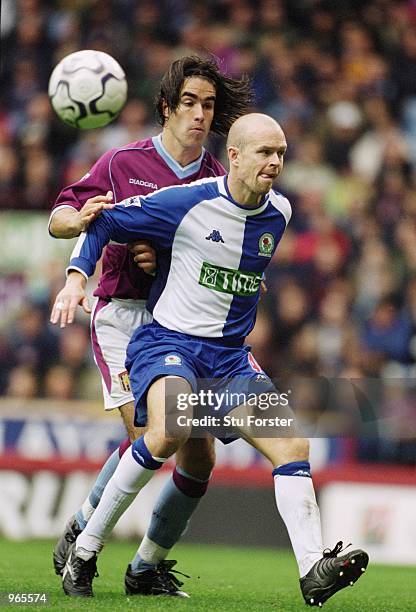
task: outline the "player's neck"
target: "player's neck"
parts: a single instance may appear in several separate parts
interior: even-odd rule
[[[169,130],[164,130],[162,133],[161,138],[163,146],[169,155],[174,158],[177,163],[183,167],[184,167],[197,160],[201,156],[202,148],[199,144],[191,147],[185,147],[173,136]]]
[[[240,205],[249,208],[254,208],[258,206],[263,198],[265,194],[259,194],[255,193],[248,188],[240,181],[239,181],[229,174],[227,178],[227,183],[229,192],[234,201]]]

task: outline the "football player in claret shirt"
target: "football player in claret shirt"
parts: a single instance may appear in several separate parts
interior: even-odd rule
[[[210,131],[225,135],[233,121],[247,110],[251,99],[248,81],[232,79],[221,73],[215,61],[192,56],[174,61],[162,80],[156,110],[163,131],[157,136],[106,152],[81,180],[63,189],[53,207],[49,227],[51,235],[61,239],[77,236],[107,208],[111,208],[112,199],[119,201],[139,194],[144,196],[160,188],[188,183],[195,180],[224,174],[224,167],[202,146]],[[104,252],[101,277],[95,293],[96,300],[91,316],[91,334],[94,357],[101,374],[105,410],[120,409],[129,437],[108,459],[83,506],[69,521],[54,550],[55,573],[62,574],[69,546],[85,526],[99,503],[103,489],[116,468],[123,453],[130,444],[142,434],[143,430],[134,426],[134,410],[133,397],[125,364],[126,348],[134,330],[152,320],[145,306],[154,277],[144,272],[154,268],[154,250],[142,243],[131,247],[132,253],[126,245],[108,245]],[[164,560],[169,550],[180,537],[206,489],[215,458],[213,437],[202,440],[191,440],[176,454],[176,468],[157,501],[149,528],[129,568],[130,581],[126,589],[129,594],[185,595],[178,589],[169,565]],[[84,287],[72,288],[81,294],[86,311],[90,311]],[[107,193],[106,199],[97,195]]]
[[[201,380],[214,381],[216,392],[235,391],[233,401],[208,407],[208,416],[237,417],[236,433],[261,452],[272,464],[276,505],[287,528],[299,569],[301,591],[307,605],[319,606],[339,590],[356,581],[366,569],[369,555],[358,549],[337,557],[343,546],[339,542],[333,550],[323,551],[320,518],[310,471],[308,439],[301,437],[294,415],[288,406],[279,406],[280,421],[267,429],[267,435],[260,437],[248,425],[252,412],[250,405],[240,399],[248,393],[267,397],[271,409],[271,394],[277,394],[272,382],[255,361],[244,341],[254,325],[262,275],[273,255],[291,216],[291,208],[287,199],[271,188],[282,168],[287,141],[281,128],[270,116],[255,113],[239,118],[231,127],[227,143],[230,170],[227,176],[202,179],[191,184],[163,189],[145,197],[133,197],[104,212],[80,239],[69,264],[67,285],[82,283],[93,273],[103,247],[111,240],[123,242],[148,237],[158,249],[159,261],[158,273],[149,295],[148,306],[154,322],[135,331],[127,350],[127,364],[135,400],[137,424],[148,424],[148,429],[123,456],[93,516],[70,550],[63,580],[64,591],[70,595],[92,595],[92,581],[96,573],[96,557],[118,519],[163,462],[185,444],[191,433],[191,422],[165,434],[165,384],[169,378],[176,377],[176,393],[186,397],[201,390]],[[52,319],[56,323],[78,304],[63,288],[57,299],[64,305],[61,310],[53,308]]]

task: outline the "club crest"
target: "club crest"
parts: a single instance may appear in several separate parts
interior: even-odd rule
[[[269,233],[265,233],[260,236],[259,242],[259,250],[258,255],[267,257],[271,257],[274,249],[275,241],[273,234]]]

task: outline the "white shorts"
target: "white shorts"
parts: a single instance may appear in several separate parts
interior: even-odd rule
[[[134,400],[131,390],[129,379],[125,364],[127,346],[133,333],[137,327],[152,322],[152,317],[145,307],[147,301],[141,300],[127,300],[114,299],[109,302],[99,298],[95,302],[91,317],[91,333],[92,347],[95,361],[101,373],[105,410],[111,410]]]

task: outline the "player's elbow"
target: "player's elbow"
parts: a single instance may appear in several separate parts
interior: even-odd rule
[[[61,210],[57,210],[57,212],[52,214],[49,224],[49,233],[54,237],[59,239],[62,238],[66,239],[78,237],[81,232],[79,221],[79,216],[76,210],[71,208],[64,208]]]
[[[49,226],[49,232],[51,236],[58,239],[67,237],[67,231],[66,231],[64,226],[58,222],[54,216],[51,220]]]

